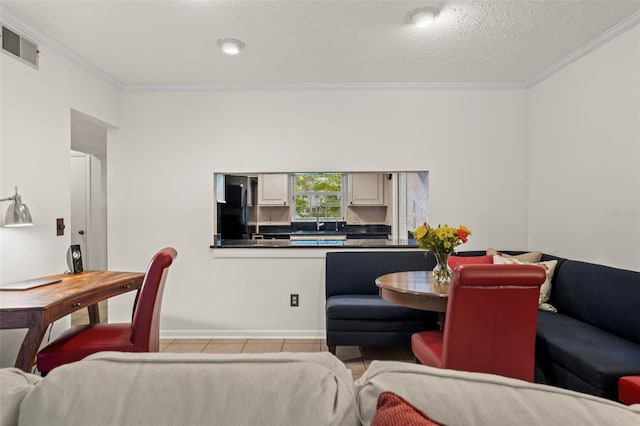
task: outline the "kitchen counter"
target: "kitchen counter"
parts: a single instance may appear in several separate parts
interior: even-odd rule
[[[339,248],[417,248],[415,241],[401,240],[373,239],[353,239],[341,240],[319,239],[292,240],[284,239],[264,239],[262,240],[223,240],[217,245],[210,246],[210,248],[219,249],[246,248]]]
[[[319,237],[329,237],[333,235],[344,236],[348,239],[387,239],[391,233],[391,227],[387,225],[348,225],[343,222],[325,222],[322,229],[317,231],[315,222],[295,222],[290,225],[284,226],[275,226],[261,225],[259,232],[252,233],[253,239],[289,239],[318,236]]]
[[[260,239],[284,239],[305,236],[323,236],[340,235],[345,236],[349,239],[387,239],[390,233],[386,232],[359,232],[337,231],[296,231],[294,232],[266,232],[258,234]]]

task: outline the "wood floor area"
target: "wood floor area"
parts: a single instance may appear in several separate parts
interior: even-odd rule
[[[319,352],[328,350],[324,339],[161,339],[160,346],[160,352],[181,353],[253,353],[276,352]],[[415,359],[410,348],[381,348],[350,346],[337,346],[336,356],[352,371],[354,379],[359,378],[372,360],[387,360],[402,361],[414,363]]]

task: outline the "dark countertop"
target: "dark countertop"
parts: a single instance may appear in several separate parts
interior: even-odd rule
[[[297,231],[295,232],[287,232],[277,233],[279,232],[262,233],[256,234],[261,236],[264,240],[273,239],[287,239],[295,237],[300,238],[309,236],[310,239],[315,235],[326,237],[332,235],[341,236],[345,236],[349,239],[387,239],[390,233],[384,232],[378,233],[352,232],[330,231]]]
[[[237,248],[405,248],[417,248],[415,241],[378,239],[358,239],[336,240],[293,240],[284,239],[280,240],[276,239],[265,239],[263,240],[224,240],[218,245],[211,245],[210,248],[220,249]]]
[[[391,234],[391,227],[388,225],[348,225],[343,222],[325,222],[321,231],[316,231],[316,222],[294,222],[288,226],[276,226],[260,225],[260,231],[252,233],[260,236],[265,239],[286,239],[292,236],[313,235],[345,235],[350,239],[385,239]]]

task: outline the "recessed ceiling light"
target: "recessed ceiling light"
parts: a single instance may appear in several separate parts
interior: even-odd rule
[[[241,49],[245,48],[245,44],[241,41],[236,39],[220,39],[217,43],[225,54],[230,55],[238,55]]]
[[[439,14],[439,10],[435,8],[429,7],[425,7],[412,10],[407,16],[409,23],[419,28],[423,28],[429,25],[437,18]]]

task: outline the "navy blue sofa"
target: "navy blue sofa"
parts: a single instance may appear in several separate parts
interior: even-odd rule
[[[364,346],[410,347],[410,336],[416,332],[438,328],[438,317],[436,313],[408,308],[387,302],[380,297],[375,281],[378,276],[393,272],[419,270],[431,270],[435,265],[435,258],[430,252],[426,257],[423,251],[396,251],[362,252],[358,251],[330,252],[326,253],[325,276],[326,304],[326,344],[334,355],[337,346],[347,345]]]
[[[543,254],[541,261],[557,260],[549,302],[558,312],[539,311],[537,327],[535,381],[614,400],[618,399],[618,381],[621,376],[640,375],[640,273]],[[386,252],[328,253],[326,266],[327,278],[327,345],[403,346],[409,343],[408,336],[419,329],[436,329],[437,315],[424,317],[421,325],[418,312],[405,312],[393,316],[393,321],[388,321],[380,298],[373,280],[382,273],[404,270],[430,270],[436,262],[430,255],[425,261],[423,251],[410,252]],[[456,254],[462,256],[483,256],[485,251],[465,251]],[[502,251],[507,254],[520,254],[520,251]],[[407,326],[404,334],[400,328]],[[362,274],[361,279],[352,275]]]
[[[538,318],[536,348],[536,382],[554,385],[615,400],[618,400],[618,379],[623,376],[640,374],[640,273],[572,260],[566,260],[558,268],[553,281],[550,303],[558,309],[557,313],[539,311]]]

